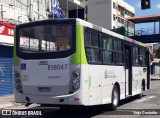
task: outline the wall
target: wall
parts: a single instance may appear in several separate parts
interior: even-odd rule
[[[88,0],[88,21],[99,26],[106,28],[111,29],[111,17],[112,19],[111,10],[111,1],[109,0]]]
[[[50,3],[49,5],[50,0],[0,0],[0,20],[3,21],[9,22],[15,24],[20,23],[27,22],[31,20],[36,20],[47,19],[48,17],[49,12],[46,10],[51,8],[49,8]]]

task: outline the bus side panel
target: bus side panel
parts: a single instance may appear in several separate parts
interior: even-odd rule
[[[102,104],[112,103],[111,102],[111,98],[113,86],[115,82],[115,78],[114,75],[111,74],[114,74],[114,69],[115,67],[114,66],[106,65],[102,65]]]
[[[125,97],[125,73],[124,66],[118,66],[104,65],[106,66],[102,66],[102,104],[104,104],[111,103],[112,93],[113,88],[116,82],[117,83],[118,83],[120,87],[120,99],[124,99]]]
[[[89,74],[88,69],[88,64],[82,64],[81,67],[81,84],[80,82],[81,87],[80,88],[82,89],[83,97],[83,104],[86,106],[90,105],[89,104],[89,99],[88,101],[89,97],[89,93],[87,92],[89,92],[89,88],[90,84],[89,77],[88,72]]]
[[[101,101],[101,65],[90,65],[87,67],[89,67],[88,71],[89,75],[89,105],[95,105],[103,103]]]
[[[138,81],[137,90],[137,94],[140,94],[142,91],[142,82],[144,79],[145,85],[145,90],[147,90],[147,67],[140,67],[139,71],[139,75],[140,77]]]
[[[142,82],[144,75],[143,71],[143,67],[132,67],[133,72],[132,77],[132,92],[133,90],[132,95],[136,95],[141,93],[142,92],[141,88]]]
[[[120,91],[120,99],[124,99],[125,97],[125,78],[126,80],[125,76],[126,77],[125,73],[126,75],[125,68],[122,64],[122,66],[115,66],[114,71],[115,81],[116,82],[113,84],[118,83],[120,88],[119,87]]]

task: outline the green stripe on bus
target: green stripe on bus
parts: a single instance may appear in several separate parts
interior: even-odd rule
[[[91,76],[89,76],[89,87],[91,87]]]
[[[14,31],[14,66],[19,66],[20,62],[20,60],[17,56],[16,51],[16,33]]]
[[[134,78],[132,74],[132,81],[134,81]]]
[[[76,25],[76,53],[73,55],[71,60],[72,64],[87,64],[86,54],[85,54],[84,39],[84,30],[83,26],[79,25]]]

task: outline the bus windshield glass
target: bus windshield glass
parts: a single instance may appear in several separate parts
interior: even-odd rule
[[[71,50],[72,46],[72,41],[73,37],[72,32],[73,32],[72,25],[70,24],[55,24],[53,25],[43,25],[30,27],[22,28],[19,31],[19,51],[23,53],[40,53],[57,52],[61,52],[69,50]]]

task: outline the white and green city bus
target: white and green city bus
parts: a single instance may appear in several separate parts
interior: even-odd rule
[[[127,97],[137,95],[141,96],[143,91],[150,88],[150,74],[149,51],[144,44],[118,34],[80,19],[59,19],[53,20],[48,20],[38,21],[17,25],[15,29],[15,37],[14,60],[15,72],[14,70],[15,80],[15,102],[29,104],[36,103],[44,105],[73,106],[71,105],[89,106],[96,105],[111,104],[111,109],[116,109],[120,100],[127,98]]]

